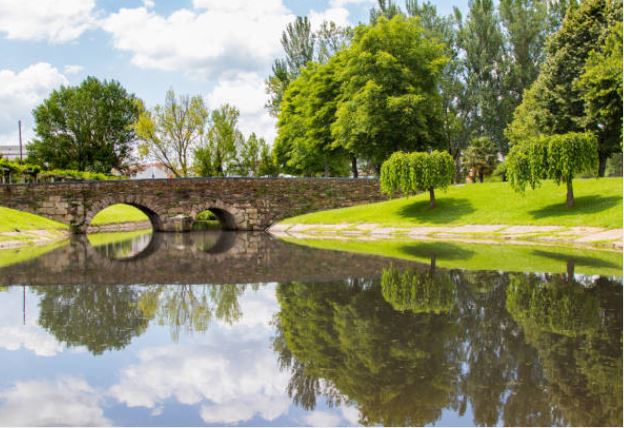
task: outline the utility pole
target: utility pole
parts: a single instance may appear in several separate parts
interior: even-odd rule
[[[21,120],[18,120],[18,125],[19,143],[20,157],[20,161],[23,161],[23,157],[22,140],[22,135]]]

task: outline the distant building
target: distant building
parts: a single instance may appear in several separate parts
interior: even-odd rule
[[[133,169],[130,174],[130,179],[155,179],[172,178],[172,174],[159,162],[155,162],[155,163],[136,165]]]
[[[0,145],[0,154],[1,154],[3,158],[14,160],[20,158],[20,146],[18,145]],[[25,158],[26,154],[25,148],[23,150],[23,155]]]

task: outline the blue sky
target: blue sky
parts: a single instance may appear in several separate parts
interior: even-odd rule
[[[246,134],[255,132],[271,141],[275,136],[274,121],[265,111],[266,96],[263,83],[275,58],[281,55],[280,35],[285,25],[299,15],[309,16],[314,26],[326,19],[335,21],[341,25],[351,25],[367,20],[373,0],[0,0],[0,145],[17,144],[17,120],[23,120],[26,141],[32,137],[32,109],[54,89],[63,84],[76,84],[89,75],[104,79],[117,79],[131,92],[142,98],[149,107],[161,102],[168,87],[181,94],[203,95],[210,109],[226,102],[236,105],[241,111],[240,128]],[[433,1],[441,13],[448,14],[455,5],[465,11],[469,0]]]

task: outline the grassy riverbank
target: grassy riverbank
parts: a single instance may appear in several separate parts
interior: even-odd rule
[[[281,222],[287,224],[307,224],[322,225],[371,223],[385,227],[451,226],[482,224],[577,226],[612,228],[622,228],[622,178],[602,178],[594,179],[574,180],[574,186],[576,205],[572,210],[565,207],[566,188],[551,181],[544,182],[542,186],[534,191],[529,189],[523,194],[515,193],[508,183],[488,183],[451,186],[445,191],[437,191],[437,207],[430,210],[428,193],[406,198],[399,198],[384,202],[313,213],[291,218]]]

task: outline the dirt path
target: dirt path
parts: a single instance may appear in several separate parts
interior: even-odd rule
[[[621,250],[623,246],[623,237],[624,229],[611,229],[591,227],[542,226],[518,225],[472,225],[450,226],[402,227],[389,227],[376,224],[353,224],[345,223],[332,225],[320,224],[290,224],[278,223],[270,228],[269,232],[274,235],[304,239],[346,239],[350,238],[371,240],[388,239],[403,237],[415,240],[422,240],[429,239],[471,242],[517,244],[548,244],[571,245],[581,247],[605,248]]]

